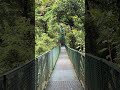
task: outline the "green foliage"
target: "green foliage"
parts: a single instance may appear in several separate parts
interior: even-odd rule
[[[42,54],[47,51],[48,51],[54,47],[55,45],[56,47],[56,44],[53,39],[50,38],[46,33],[42,33],[41,37],[37,37],[36,40],[36,45],[35,50],[36,48],[35,52],[36,50],[36,55],[35,53],[36,57],[40,55],[41,54]]]
[[[34,58],[34,27],[31,23],[31,18],[25,17],[21,15],[21,13],[22,9],[18,6],[15,6],[19,4],[18,3],[17,1],[12,3],[2,2],[0,4],[0,10],[1,8],[0,16],[4,18],[1,18],[0,21],[0,30],[1,28],[0,37],[0,55],[1,53],[0,60],[0,73],[2,73],[14,68],[23,64]]]
[[[73,32],[75,36],[76,40],[75,45],[76,43],[76,50],[80,51],[81,52],[85,52],[85,35],[84,31],[73,30]]]
[[[76,44],[74,43],[76,43],[76,39],[73,33],[71,32],[67,34],[66,42],[67,42],[70,47],[75,49],[76,48]]]
[[[73,48],[81,52],[85,52],[85,36],[83,31],[79,31],[74,29],[73,31],[72,29],[72,32],[67,33],[66,38],[66,42],[68,45],[69,46],[72,48]]]
[[[90,29],[94,30],[94,32],[97,32],[97,39],[94,34],[96,33],[92,33],[95,38],[90,39],[92,40],[90,41],[94,41],[92,39],[94,39],[95,44],[94,42],[94,47],[96,47],[95,53],[97,53],[97,55],[108,60],[112,62],[119,63],[120,63],[120,55],[119,57],[120,53],[120,24],[119,15],[120,13],[116,12],[119,10],[119,7],[117,7],[117,2],[115,1],[116,2],[111,1],[107,1],[101,2],[103,1],[98,0],[98,3],[94,2],[94,6],[93,4],[92,6],[93,2],[87,2],[87,3],[92,5],[87,8],[89,8],[88,13],[90,13],[86,15],[89,15],[89,20],[90,18],[91,22],[87,21],[88,22],[87,26],[88,24],[88,30],[86,30],[86,32],[90,31]],[[89,37],[87,38],[85,38],[90,40]],[[89,46],[87,47],[92,47],[90,46]],[[92,21],[92,25],[91,23]]]
[[[50,0],[42,0],[40,4],[40,2],[36,0],[36,4],[35,7],[36,5],[35,16],[36,23],[35,26],[35,35],[36,33],[35,38],[36,43],[35,48],[35,55],[36,57],[42,54],[51,49],[55,46],[57,45],[58,39],[58,34],[59,26],[56,20],[55,16],[53,12],[53,8],[55,4],[54,3],[53,4],[54,0],[48,1]]]
[[[46,0],[41,0],[41,3],[37,2],[37,0],[36,1],[36,35],[36,51],[37,55],[38,55],[50,49],[47,49],[53,47],[52,43],[54,43],[58,42],[58,40],[62,42],[64,37],[65,36],[60,33],[60,27],[61,23],[62,25],[65,29],[65,31],[67,34],[66,38],[66,42],[73,48],[80,51],[83,51],[84,45],[84,36],[82,32],[84,31],[84,26],[83,22],[84,22],[85,4],[84,0],[51,0],[52,1]],[[71,30],[74,28],[78,29],[78,32],[77,30],[69,33],[69,26]],[[48,37],[49,38],[48,43],[48,45],[46,45],[45,41]],[[82,31],[79,31],[80,30]]]
[[[93,14],[98,16],[95,16],[94,15],[94,21],[96,24],[96,25],[99,29],[98,28],[99,32],[99,37],[97,41],[99,45],[100,43],[104,45],[105,43],[106,47],[102,48],[103,49],[99,51],[102,53],[107,50],[108,51],[108,55],[106,55],[106,59],[110,59],[110,61],[114,61],[112,57],[112,53],[115,47],[115,41],[116,43],[119,41],[116,41],[116,32],[114,32],[119,30],[118,26],[119,24],[117,16],[116,16],[111,12],[113,11],[108,11],[110,12],[99,12],[98,14]],[[98,18],[96,19],[95,17],[96,17]],[[97,11],[95,12],[97,13]],[[117,24],[114,24],[115,23]]]
[[[53,20],[61,24],[62,24],[62,25],[65,29],[65,33],[67,34],[66,37],[66,42],[70,47],[80,51],[84,51],[85,49],[84,33],[83,35],[84,31],[84,21],[85,5],[85,1],[83,0],[58,0],[60,1],[56,1],[53,5],[51,11],[48,13],[48,11],[46,15],[49,15],[51,13],[53,13],[53,17],[51,17],[55,19]],[[60,41],[63,42],[64,37],[61,33],[60,36],[61,34],[60,39]],[[78,30],[74,30],[74,28],[76,29]],[[72,30],[71,32],[69,31]],[[50,17],[49,18],[50,20]]]
[[[68,42],[71,46],[72,47],[78,50],[82,50],[78,46],[83,47],[83,43],[84,43],[81,38],[83,38],[82,34],[78,31],[80,30],[84,31],[83,25],[84,19],[84,0],[39,0],[35,0],[35,31],[34,30],[34,4],[32,0],[23,1],[17,0],[19,1],[12,0],[12,2],[6,1],[7,2],[4,1],[0,2],[0,18],[0,29],[1,29],[0,36],[0,55],[1,53],[0,62],[0,73],[7,71],[21,65],[26,62],[34,58],[34,52],[36,57],[42,54],[56,46],[58,42],[58,40],[61,34],[60,33],[60,24],[63,23],[64,27],[67,32],[69,31],[69,25],[72,31],[73,28],[77,28],[79,30],[74,32],[68,33]],[[33,49],[35,43],[35,53]],[[34,33],[35,33],[35,37],[34,38]]]
[[[80,25],[83,24],[84,20],[85,7],[84,3],[85,4],[84,0],[73,0],[75,1],[71,0],[59,0],[61,1],[57,2],[57,6],[53,9],[55,16],[56,14],[57,20],[57,21],[65,24],[70,26],[71,30],[72,30],[73,27],[75,27],[79,29],[82,29],[80,28],[84,26]]]

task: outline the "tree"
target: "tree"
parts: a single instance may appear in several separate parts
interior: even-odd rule
[[[86,33],[86,51],[87,53],[91,53],[98,56],[106,59],[112,62],[114,62],[118,63],[119,61],[119,53],[118,55],[119,44],[120,44],[118,39],[120,36],[118,34],[120,30],[119,17],[120,13],[118,13],[119,8],[118,5],[117,1],[109,1],[103,0],[105,1],[96,0],[98,1],[93,1],[87,0],[86,15]]]

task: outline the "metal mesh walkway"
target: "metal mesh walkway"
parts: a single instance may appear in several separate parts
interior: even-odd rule
[[[59,58],[56,64],[55,68],[53,72],[53,74],[52,74],[47,86],[46,90],[83,90],[79,81],[77,77],[71,62],[68,57],[67,53],[65,49],[65,47],[61,47],[61,53]]]

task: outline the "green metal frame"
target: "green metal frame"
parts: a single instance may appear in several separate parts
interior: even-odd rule
[[[60,52],[60,46],[56,46],[58,47],[54,47],[51,51],[47,52],[44,54],[40,56],[35,60],[36,64],[36,90],[41,90],[45,89],[48,81],[54,68],[59,56]]]
[[[47,52],[44,54],[40,56],[36,59],[29,62],[21,66],[10,71],[6,73],[1,76],[0,77],[0,90],[44,90],[44,89],[51,74],[58,59],[58,57],[60,53],[60,46],[55,46],[57,47],[54,47],[51,51]]]
[[[73,65],[76,72],[78,78],[82,84],[85,85],[85,55],[79,52],[78,51],[71,48],[67,46],[65,46],[69,57]],[[83,87],[84,87],[85,86],[83,86]]]
[[[120,65],[118,65],[114,63],[113,63],[101,58],[99,58],[90,54],[84,54],[73,49],[67,46],[66,47],[67,51],[70,59],[73,64],[74,67],[77,74],[79,80],[83,82],[85,90],[120,90]]]
[[[87,90],[120,90],[120,68],[117,64],[113,63],[101,58],[99,58],[95,56],[88,54],[86,54],[85,57],[86,58],[85,61],[85,77],[86,83],[85,81],[86,87],[85,85],[86,89]]]

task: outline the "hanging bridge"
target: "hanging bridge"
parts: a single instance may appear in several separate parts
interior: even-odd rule
[[[8,72],[1,76],[0,77],[0,90],[120,90],[120,68],[114,64],[109,62],[105,60],[94,56],[89,54],[84,55],[84,54],[68,47],[68,46],[63,47],[59,46],[56,46],[58,47],[54,47],[51,51],[49,51],[44,54],[20,67],[16,68],[13,70]]]

